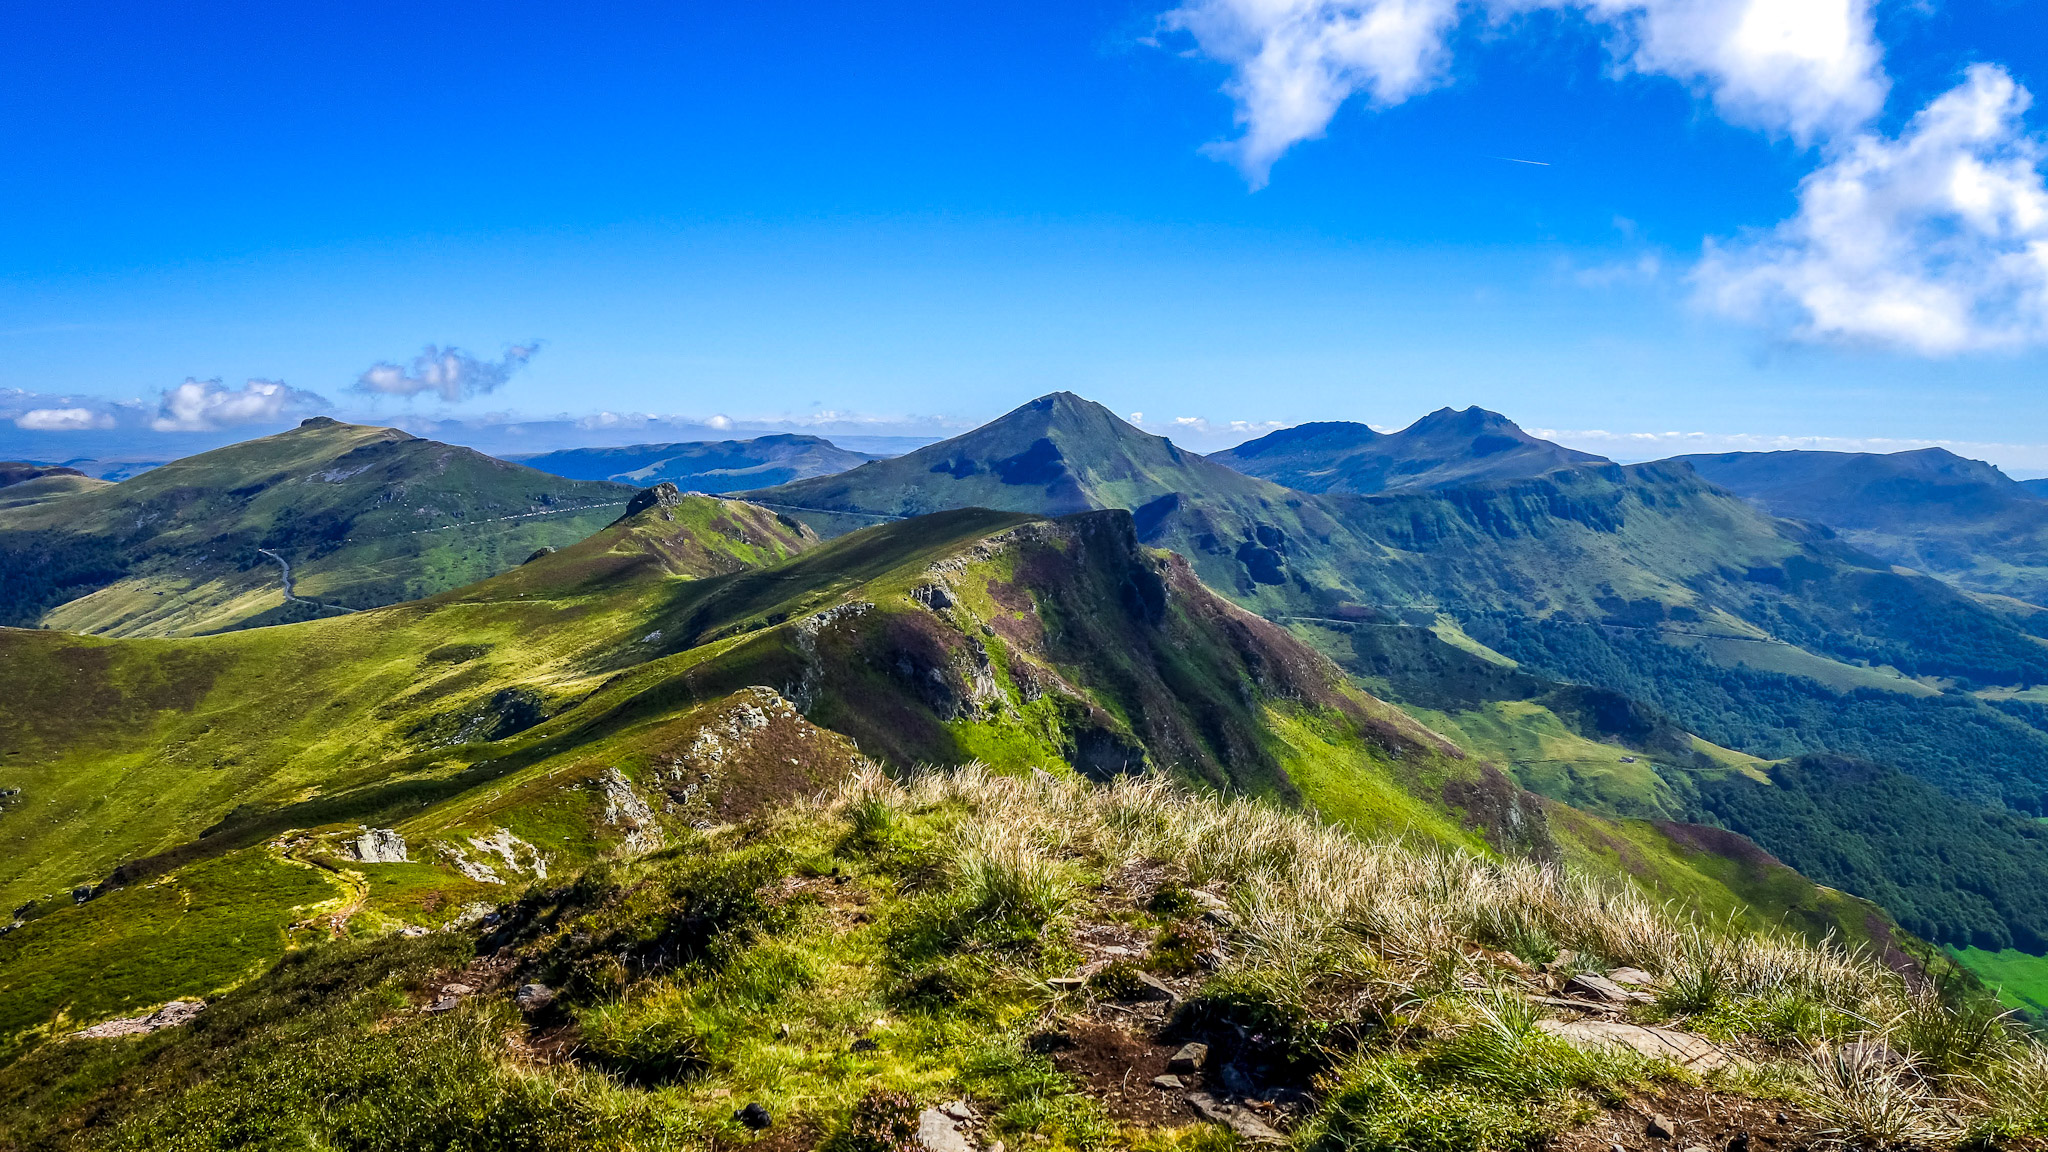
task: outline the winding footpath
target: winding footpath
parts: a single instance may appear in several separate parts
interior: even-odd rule
[[[337,605],[332,605],[296,596],[291,566],[288,561],[278,553],[268,549],[258,548],[257,551],[278,563],[282,570],[283,595],[287,602],[296,602],[322,609],[348,613],[353,613],[358,611]]]

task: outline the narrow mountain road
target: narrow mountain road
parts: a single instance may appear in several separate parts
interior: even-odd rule
[[[336,605],[332,605],[296,596],[291,567],[288,561],[273,550],[258,548],[257,551],[278,563],[282,570],[283,595],[287,602],[296,602],[322,609],[354,614],[357,610]]]

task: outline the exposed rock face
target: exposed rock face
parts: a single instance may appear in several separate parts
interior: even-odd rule
[[[357,860],[367,863],[402,863],[408,861],[407,846],[403,838],[392,829],[369,829],[349,844]]]
[[[625,847],[632,852],[645,852],[658,848],[665,843],[665,836],[653,811],[628,779],[615,767],[609,767],[596,783],[605,800],[604,822],[625,830]]]
[[[169,1003],[153,1012],[131,1017],[105,1021],[74,1033],[74,1037],[94,1039],[143,1035],[165,1028],[183,1025],[198,1015],[206,1006],[202,1000],[178,1000]]]
[[[662,482],[641,491],[631,498],[621,519],[627,518],[651,508],[667,509],[681,504],[683,499],[681,492],[673,482]]]
[[[470,837],[471,844],[481,851],[492,854],[502,859],[507,870],[517,873],[529,873],[536,879],[546,879],[548,874],[546,859],[536,847],[514,835],[506,829],[500,828],[483,837]]]

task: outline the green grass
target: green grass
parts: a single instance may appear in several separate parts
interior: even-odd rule
[[[2028,1014],[2036,1020],[2048,1020],[2048,958],[2009,949],[1995,952],[1975,948],[1951,949],[1947,952],[1998,993],[2001,1004]]]
[[[61,906],[0,937],[0,1050],[29,1028],[61,1033],[110,1017],[136,1012],[179,997],[209,997],[250,977],[285,953],[288,927],[325,902],[337,902],[346,890],[315,867],[281,861],[258,847],[190,867],[157,883],[119,890],[79,906]]]

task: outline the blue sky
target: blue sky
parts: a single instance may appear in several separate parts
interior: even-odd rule
[[[2048,268],[2026,264],[2029,242],[2048,254],[2048,222],[2028,219],[2048,112],[2019,108],[2023,88],[2048,93],[2048,21],[2019,0],[1865,5],[1857,0],[1767,0],[1814,11],[1815,74],[1776,72],[1770,47],[1714,37],[1751,0],[1194,0],[1176,16],[1171,3],[614,5],[594,14],[556,5],[52,5],[11,11],[0,64],[0,391],[0,420],[39,411],[45,435],[113,420],[239,435],[315,409],[382,418],[614,412],[939,431],[982,420],[1052,388],[1072,388],[1201,448],[1274,424],[1340,417],[1397,426],[1437,406],[1479,403],[1583,446],[1625,457],[1786,442],[1885,448],[1941,440],[2027,473],[2048,470]],[[1991,164],[1998,221],[1917,178],[1959,157]],[[1888,209],[1822,212],[1821,194]],[[1962,116],[1982,130],[1961,142],[1941,126]],[[1395,14],[1427,28],[1380,34]]]

